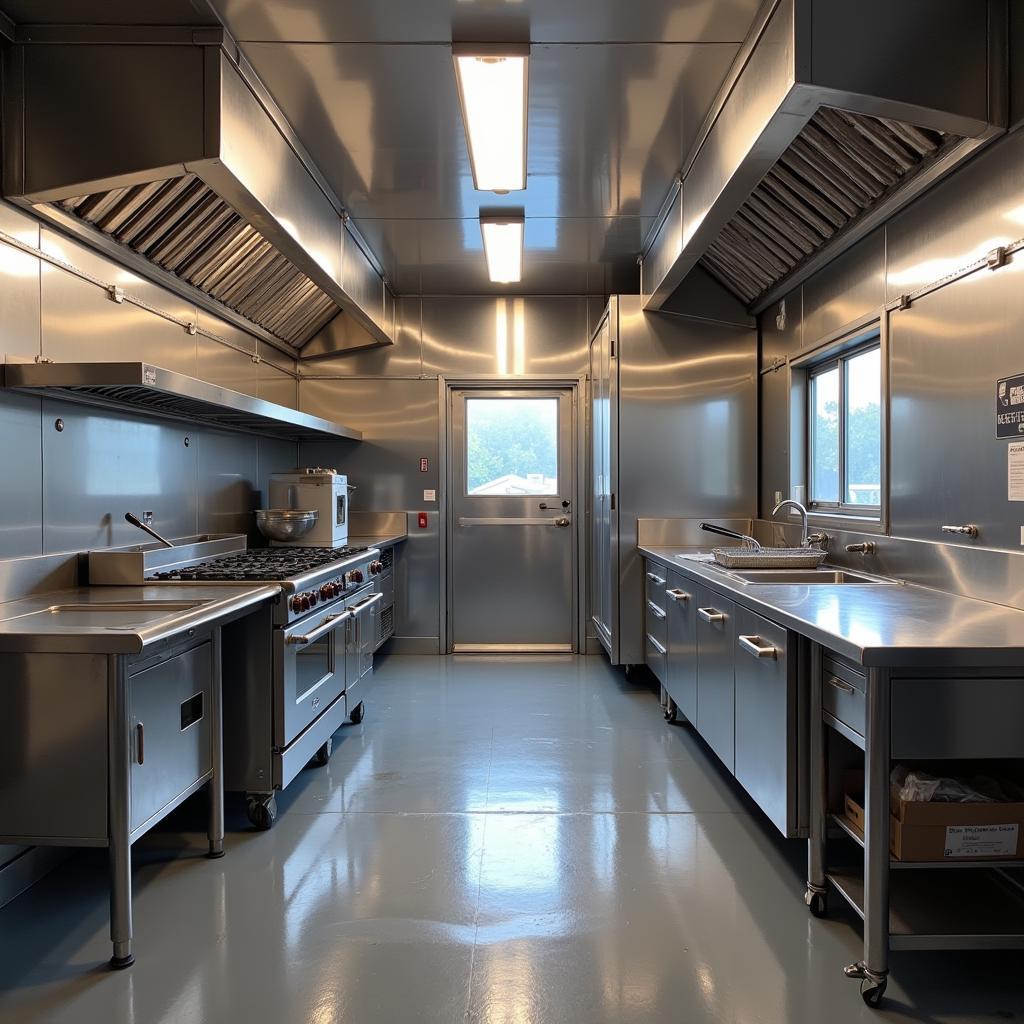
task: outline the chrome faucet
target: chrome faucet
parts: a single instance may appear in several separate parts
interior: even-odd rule
[[[800,514],[802,527],[801,532],[801,547],[809,547],[808,524],[808,513],[806,507],[801,503],[793,499],[786,499],[777,504],[772,513],[773,516],[777,515],[779,511],[785,507],[791,507],[797,510]]]

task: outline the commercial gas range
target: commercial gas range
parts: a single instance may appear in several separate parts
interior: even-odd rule
[[[308,763],[326,764],[331,754],[333,733],[346,721],[358,724],[364,715],[364,697],[371,679],[380,593],[374,584],[383,568],[376,548],[282,547],[247,550],[244,537],[201,539],[169,549],[146,546],[89,553],[89,577],[92,584],[233,585],[277,583],[283,591],[280,600],[223,629],[224,776],[226,789],[246,792],[249,819],[257,828],[270,828],[277,816],[275,792],[287,786]]]

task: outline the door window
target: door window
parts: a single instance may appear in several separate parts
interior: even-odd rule
[[[466,398],[466,489],[469,496],[558,495],[558,397],[510,398]]]

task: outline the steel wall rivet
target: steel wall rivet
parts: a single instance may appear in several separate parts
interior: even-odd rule
[[[65,424],[63,418],[57,418],[54,423],[55,429],[59,432],[63,432],[65,428]]]

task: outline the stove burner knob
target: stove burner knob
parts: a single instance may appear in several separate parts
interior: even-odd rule
[[[308,594],[302,594],[300,597],[300,607],[302,611],[308,611],[311,607],[310,603],[310,599]]]
[[[331,583],[325,583],[320,590],[320,598],[325,601],[333,599],[336,595],[336,587]]]
[[[383,570],[383,564],[380,560],[375,560],[370,563],[369,568],[370,572],[375,575],[380,574]]]
[[[290,600],[290,607],[293,612],[298,612],[302,611],[302,600],[301,595],[294,595]]]
[[[311,608],[317,605],[319,601],[319,595],[315,592],[309,592],[309,601]]]
[[[364,575],[361,569],[352,569],[347,575],[348,580],[353,583],[362,583],[364,579]]]

